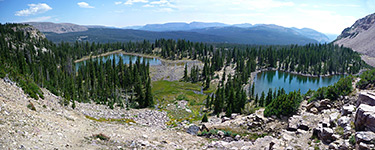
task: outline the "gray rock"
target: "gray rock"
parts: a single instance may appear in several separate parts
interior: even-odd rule
[[[329,149],[336,150],[338,149],[338,146],[334,143],[330,143],[329,145]]]
[[[375,106],[375,94],[373,93],[365,92],[361,92],[359,95],[356,106],[358,107],[359,106],[362,104],[366,104],[371,106]]]
[[[296,115],[293,116],[288,119],[288,126],[287,130],[290,131],[297,131],[297,129],[305,130],[305,131],[309,130],[309,128],[306,121],[301,118],[303,117]]]
[[[357,144],[356,147],[357,150],[370,150],[370,146],[367,144],[360,142],[362,143]]]
[[[349,125],[351,124],[349,124],[350,122],[350,117],[344,116],[340,118],[340,120],[339,118],[337,122],[339,126],[343,127],[344,128]]]
[[[331,128],[323,127],[318,127],[313,129],[313,135],[314,135],[320,139],[324,143],[330,143],[336,140],[336,137],[334,136],[333,135],[334,132],[333,131]]]
[[[355,126],[357,131],[364,131],[368,130],[374,132],[375,132],[375,106],[370,106],[366,104],[361,104],[358,108],[356,112],[355,121]]]
[[[195,125],[192,125],[188,127],[190,128],[187,129],[187,133],[188,133],[192,135],[197,135],[199,130],[201,129],[199,127]]]
[[[342,116],[345,116],[349,114],[352,114],[354,111],[355,110],[354,105],[346,105],[348,106],[343,106],[341,112]]]
[[[227,117],[223,117],[222,119],[222,123],[223,122],[230,120],[231,119]]]
[[[222,131],[218,131],[217,133],[220,137],[224,137],[224,134],[226,134]]]
[[[356,132],[356,135],[355,136],[357,144],[361,143],[362,141],[362,143],[371,144],[375,144],[375,133],[370,131],[359,131],[361,132]]]
[[[317,108],[313,107],[315,108],[311,108],[310,111],[312,113],[317,114],[319,112]]]
[[[231,119],[235,119],[238,115],[239,114],[233,113],[231,115]]]
[[[238,141],[242,138],[241,137],[240,135],[236,135],[234,139]]]

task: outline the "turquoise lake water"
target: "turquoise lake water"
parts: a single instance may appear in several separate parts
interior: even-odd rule
[[[259,98],[263,90],[264,91],[266,95],[270,87],[272,90],[280,88],[284,88],[287,94],[288,93],[295,90],[299,90],[299,88],[302,94],[306,93],[309,89],[314,90],[316,90],[321,87],[332,85],[338,81],[341,77],[345,77],[342,75],[338,75],[327,77],[308,77],[289,73],[280,71],[264,71],[266,72],[261,72],[257,74],[254,80],[255,88],[255,94],[258,94]]]

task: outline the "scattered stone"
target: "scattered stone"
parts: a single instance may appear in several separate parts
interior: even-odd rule
[[[197,135],[199,130],[201,129],[199,127],[195,125],[192,125],[188,127],[190,128],[187,129],[187,133],[188,133],[192,135]]]

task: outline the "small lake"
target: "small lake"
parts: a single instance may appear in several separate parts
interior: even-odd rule
[[[254,89],[255,94],[258,94],[259,98],[263,90],[267,96],[268,89],[271,88],[274,92],[274,89],[283,88],[288,93],[292,91],[300,89],[301,93],[305,94],[309,89],[313,90],[317,90],[318,88],[327,86],[332,85],[338,81],[344,75],[338,75],[327,77],[308,77],[289,73],[280,71],[265,71],[257,74],[254,80],[255,87]]]
[[[124,64],[129,64],[131,60],[133,64],[135,63],[138,58],[140,58],[140,61],[143,62],[149,62],[150,65],[161,65],[162,63],[159,59],[155,58],[142,57],[140,56],[128,55],[120,53],[115,53],[117,54],[113,54],[105,56],[93,58],[94,61],[99,61],[97,60],[102,59],[103,63],[104,63],[107,61],[112,61],[115,57],[116,61],[116,64],[118,64],[121,56],[122,59]],[[85,65],[87,60],[83,61],[75,63],[76,67],[76,70],[78,70],[78,69],[81,65]]]

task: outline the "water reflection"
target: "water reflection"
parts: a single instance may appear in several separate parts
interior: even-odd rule
[[[338,81],[341,77],[344,77],[342,75],[338,75],[327,77],[309,77],[297,75],[285,72],[279,71],[267,71],[259,73],[258,73],[256,77],[254,82],[255,84],[255,94],[256,92],[259,96],[260,95],[262,91],[267,92],[270,88],[274,89],[283,88],[287,93],[295,90],[299,90],[300,89],[302,93],[306,93],[309,89],[315,90],[319,88],[320,87],[331,85]]]
[[[118,53],[114,54],[111,54],[111,55],[94,58],[93,57],[93,61],[96,61],[100,62],[99,60],[101,59],[103,62],[104,63],[107,61],[111,61],[115,58],[117,65],[119,62],[121,56],[122,59],[124,64],[129,64],[131,60],[133,64],[135,63],[138,58],[139,58],[141,62],[149,62],[150,65],[160,65],[162,63],[159,59],[155,58],[149,58],[138,56],[129,55]],[[82,65],[86,65],[86,61],[87,61],[87,60],[80,62],[79,62],[75,64],[77,70]]]

